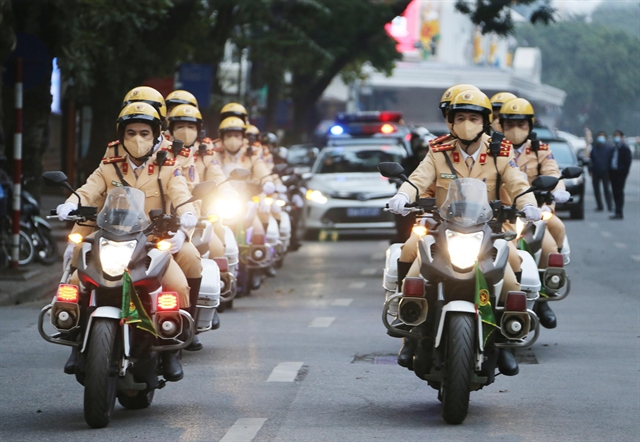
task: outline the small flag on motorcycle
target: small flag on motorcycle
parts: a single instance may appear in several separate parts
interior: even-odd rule
[[[128,270],[126,270],[123,275],[123,289],[121,315],[121,324],[136,324],[136,327],[152,334],[157,338],[157,332],[153,323],[145,310],[139,297],[137,294]]]
[[[490,299],[490,294],[486,280],[477,262],[476,263],[476,288],[475,303],[476,311],[480,313],[482,321],[483,343],[485,346],[488,338],[497,326]]]

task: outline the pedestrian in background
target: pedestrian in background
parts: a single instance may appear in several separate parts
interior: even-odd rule
[[[609,175],[609,171],[613,149],[607,142],[606,133],[602,131],[597,133],[591,149],[590,157],[589,174],[592,178],[594,194],[596,199],[597,206],[596,211],[602,211],[603,207],[600,189],[601,185],[604,191],[605,200],[608,211],[613,211]]]
[[[615,206],[615,214],[610,217],[610,219],[623,219],[624,193],[625,182],[631,166],[632,157],[630,148],[626,143],[622,131],[616,130],[613,135],[613,147],[610,166],[609,175]]]

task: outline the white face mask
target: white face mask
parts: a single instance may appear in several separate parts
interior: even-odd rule
[[[243,141],[242,139],[239,139],[235,137],[229,137],[223,141],[223,145],[227,151],[234,154],[238,152],[238,150],[242,147]]]
[[[483,129],[483,125],[481,124],[474,123],[468,120],[467,120],[453,124],[453,130],[458,138],[462,141],[466,141],[468,142],[473,141],[476,137],[482,133]]]
[[[135,159],[140,159],[144,157],[152,150],[153,146],[153,140],[147,140],[142,137],[138,135],[128,140],[124,140],[124,146],[127,152]]]
[[[522,129],[518,127],[514,127],[504,132],[507,141],[508,140],[517,146],[522,145],[526,141],[529,134],[527,130]]]
[[[196,140],[197,136],[197,130],[193,128],[183,127],[175,130],[172,133],[173,139],[183,141],[185,147],[189,147],[193,145]]]

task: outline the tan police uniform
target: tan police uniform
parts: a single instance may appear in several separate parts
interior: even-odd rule
[[[475,178],[483,181],[487,187],[489,201],[499,199],[496,191],[497,181],[497,173],[499,173],[504,187],[508,194],[514,197],[528,189],[529,185],[518,169],[513,159],[511,151],[511,143],[506,140],[502,142],[499,154],[495,160],[489,151],[490,137],[483,133],[480,148],[471,156],[477,158],[470,171],[463,158],[463,154],[460,143],[454,139],[446,143],[432,145],[428,154],[409,178],[418,188],[421,194],[425,193],[429,187],[435,183],[435,193],[436,203],[439,207],[445,201],[450,183],[456,178]],[[515,248],[510,245],[510,261],[505,272],[505,282],[503,288],[503,296],[510,290],[520,290],[514,272],[519,270],[519,257]],[[420,238],[413,233],[403,247],[400,262],[414,262],[417,256],[417,244]],[[518,199],[518,205],[520,209],[527,204],[537,205],[533,195],[528,194]],[[408,195],[412,201],[415,197],[415,189],[407,183],[403,183],[399,190]],[[449,158],[456,173],[454,175],[451,170],[445,156]],[[411,269],[408,276],[416,276],[416,266]],[[516,270],[512,268],[517,265]]]
[[[158,176],[160,178],[165,196],[167,208],[172,205],[176,206],[188,200],[191,195],[181,169],[175,159],[167,159],[162,169],[156,162],[156,154],[152,155],[148,161],[138,168],[133,168],[125,151],[123,156],[104,157],[99,167],[88,178],[86,183],[76,191],[81,197],[82,205],[95,206],[100,210],[104,203],[106,195],[112,188],[124,186],[123,179],[132,187],[145,192],[145,212],[162,208],[161,196],[158,184]],[[200,278],[202,271],[199,253],[190,242],[185,242],[180,251],[175,254],[168,269],[163,278],[163,286],[179,294],[182,307],[189,307],[189,289],[186,278]],[[181,215],[187,212],[195,213],[195,207],[191,202],[177,209],[177,214]],[[77,203],[76,196],[72,194],[66,202]]]

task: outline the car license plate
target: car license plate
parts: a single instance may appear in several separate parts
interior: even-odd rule
[[[362,217],[375,217],[380,216],[381,210],[380,208],[370,207],[363,208],[347,208],[347,217],[353,218]]]

